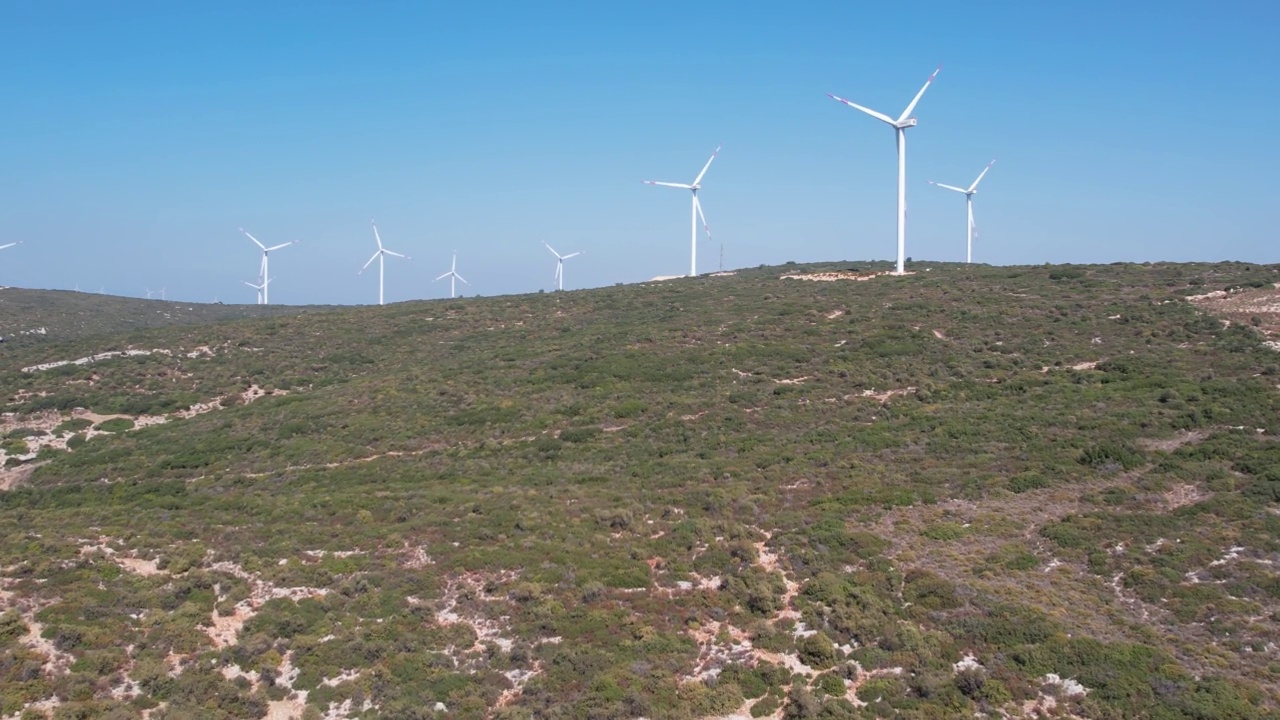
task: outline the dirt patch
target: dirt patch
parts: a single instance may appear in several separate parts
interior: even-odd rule
[[[1280,352],[1280,343],[1276,339],[1280,334],[1280,282],[1267,287],[1235,290],[1229,292],[1221,290],[1187,297],[1187,302],[1227,321],[1252,327],[1263,336],[1265,345]]]
[[[121,556],[116,549],[109,546],[110,538],[100,537],[97,544],[80,546],[79,553],[82,557],[96,553],[100,553],[127,572],[142,576],[152,576],[166,574],[164,570],[159,569],[157,559],[150,559],[128,556]]]
[[[0,468],[0,491],[8,491],[27,481],[34,472],[38,464],[26,464],[14,467],[4,468]]]
[[[1208,498],[1209,493],[1191,484],[1180,484],[1162,495],[1164,508],[1170,510],[1185,506],[1196,504]]]
[[[894,271],[885,271],[866,273],[860,273],[844,271],[830,272],[780,275],[780,279],[789,279],[822,282],[831,282],[844,280],[857,281],[864,281],[885,275],[892,276],[899,275]],[[909,275],[916,274],[912,271],[904,271],[901,275]]]
[[[1187,444],[1199,443],[1207,436],[1207,432],[1199,430],[1180,431],[1172,438],[1163,439],[1147,438],[1139,439],[1134,443],[1143,450],[1171,452]]]
[[[838,398],[830,398],[824,399],[828,402],[836,402],[840,400],[848,401],[869,398],[874,399],[883,404],[887,403],[892,398],[898,396],[904,396],[917,393],[917,388],[913,387],[902,388],[880,391],[873,389],[864,390],[858,393],[848,394]]]

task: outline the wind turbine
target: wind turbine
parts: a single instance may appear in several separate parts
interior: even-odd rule
[[[165,300],[165,289],[163,288],[157,291],[153,291],[146,287],[146,295],[147,299],[154,299],[156,295],[159,295],[161,300]]]
[[[580,255],[581,251],[562,256],[553,248],[547,243],[543,241],[544,246],[557,257],[557,264],[554,277],[554,281],[557,283],[557,289],[563,291],[563,269],[564,261],[570,258]]]
[[[865,113],[895,128],[898,160],[897,245],[897,255],[896,274],[903,275],[905,252],[905,228],[906,210],[905,187],[906,166],[905,129],[917,126],[917,119],[911,113],[940,70],[940,65],[928,79],[924,85],[903,112],[896,120],[888,116],[834,95],[828,94],[832,99]]]
[[[257,304],[261,305],[264,304],[264,296],[270,280],[263,278],[259,278],[261,282],[258,284],[254,284],[247,281],[243,281],[245,285],[246,285],[257,290]]]
[[[692,191],[691,226],[691,264],[690,277],[697,276],[696,267],[697,250],[696,245],[697,232],[695,227],[700,216],[708,237],[708,242],[711,242],[711,234],[698,198],[698,191],[701,187],[701,181],[720,150],[722,146],[718,146],[704,167],[691,184],[674,183],[653,181],[643,181],[647,184],[685,189]]]
[[[383,291],[384,287],[384,256],[389,255],[402,258],[407,260],[411,259],[410,257],[387,249],[382,245],[376,225],[372,219],[371,224],[378,248],[358,273],[362,273],[376,258],[379,262],[379,305],[384,304],[384,295]]]
[[[972,242],[976,232],[976,226],[974,220],[972,206],[973,195],[976,194],[978,185],[985,175],[995,163],[994,158],[972,184],[968,189],[934,182],[930,179],[929,183],[941,188],[962,193],[966,196],[966,200],[968,221],[966,263],[972,263]]]
[[[456,297],[455,289],[457,280],[461,280],[465,285],[470,283],[456,272],[456,251],[454,251],[452,261],[451,270],[436,278],[435,281],[441,280],[447,277],[451,280],[450,286],[451,288],[451,298]]]
[[[260,274],[260,279],[265,279],[268,275],[268,270],[269,264],[268,257],[270,252],[296,243],[301,241],[292,241],[269,247],[264,245],[242,227],[238,229],[256,244],[262,251],[262,260]],[[264,287],[262,293],[262,304],[269,304],[269,294],[264,282]]]

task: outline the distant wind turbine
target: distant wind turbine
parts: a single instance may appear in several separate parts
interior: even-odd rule
[[[554,279],[557,284],[557,289],[563,291],[563,269],[564,261],[570,258],[580,255],[582,252],[576,252],[561,256],[558,252],[547,243],[543,241],[544,246],[557,258],[557,262]]]
[[[270,281],[269,279],[259,278],[260,282],[258,285],[247,281],[243,281],[245,285],[246,285],[257,290],[257,304],[261,305],[264,304],[264,297]]]
[[[447,277],[450,278],[451,298],[456,297],[456,281],[461,280],[465,285],[470,283],[456,272],[456,251],[454,251],[450,272],[449,271],[436,278],[435,281],[441,280]]]
[[[264,279],[268,276],[269,268],[269,262],[268,257],[270,252],[298,243],[299,241],[292,241],[269,247],[264,245],[242,227],[238,229],[256,244],[262,251],[262,259],[260,269],[260,279]],[[262,304],[269,304],[269,295],[264,283],[262,294]]]
[[[894,127],[897,145],[898,163],[897,243],[897,256],[896,273],[900,275],[904,273],[905,245],[906,193],[905,129],[917,126],[917,119],[910,115],[940,70],[940,65],[929,78],[900,116],[896,120],[888,116],[831,94],[827,95],[837,101],[865,113]]]
[[[147,299],[154,299],[157,294],[161,300],[165,300],[165,289],[163,288],[157,291],[153,291],[148,288],[146,290],[146,295]]]
[[[995,163],[994,158],[967,189],[954,186],[928,181],[929,183],[941,188],[962,193],[966,196],[967,214],[968,219],[967,228],[967,238],[966,263],[972,263],[972,245],[973,239],[976,234],[976,226],[973,214],[973,195],[976,194],[978,185],[985,175]]]
[[[696,277],[697,243],[697,222],[700,216],[710,244],[711,234],[698,198],[698,191],[701,187],[701,181],[720,150],[722,146],[719,146],[714,152],[699,174],[691,184],[676,183],[653,181],[643,181],[647,184],[685,189],[692,191],[691,226],[691,264],[690,277]]]
[[[407,260],[412,259],[408,256],[386,249],[381,242],[380,237],[375,223],[371,219],[371,224],[376,241],[379,249],[372,255],[359,272],[362,273],[376,258],[379,263],[379,305],[384,304],[384,256],[389,255],[402,258]]]

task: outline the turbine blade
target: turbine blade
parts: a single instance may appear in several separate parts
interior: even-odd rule
[[[575,252],[570,254],[569,254],[562,257],[561,260],[565,260],[582,254],[581,252]]]
[[[932,82],[940,71],[942,65],[939,65],[937,69],[933,72],[921,89],[903,112],[897,122],[901,123],[909,117],[919,101]]]
[[[438,281],[449,277],[453,273],[451,272],[447,272],[436,278],[435,277],[435,281]]]
[[[18,242],[12,242],[4,245],[0,245],[0,250],[6,249],[14,246],[20,243]]]
[[[555,249],[547,243],[543,241],[544,246],[558,258],[563,259]]]
[[[372,219],[371,224],[373,231],[375,235],[375,239],[380,250],[383,248],[378,231],[376,225]]]
[[[287,246],[294,244],[295,241],[291,241],[285,243],[263,249],[268,252],[280,249]]]
[[[239,228],[239,230],[261,248],[265,251],[267,248],[259,241],[255,237],[249,233],[243,228]]]
[[[930,180],[929,183],[938,187],[963,193],[967,194],[969,192],[964,189],[954,186],[938,183]]]
[[[995,160],[993,159],[988,165],[980,174],[970,187],[968,191],[970,193],[975,192],[979,183],[991,168],[994,164]]]
[[[684,189],[693,189],[693,186],[688,184],[653,181],[647,181],[642,181],[646,184]]]
[[[388,250],[384,248],[383,251],[385,254],[394,256],[406,259],[412,259],[408,257],[410,256],[405,255],[392,251]]]
[[[885,115],[832,94],[828,93],[828,97],[855,109],[859,110],[873,117],[891,125],[895,125],[894,120]]]
[[[376,251],[364,265],[359,272],[363,273],[363,270],[368,268],[368,267],[374,260],[379,258],[383,251],[381,250]]]
[[[454,277],[461,281],[465,284],[470,284],[469,282],[465,280],[462,276],[456,273],[453,273]]]
[[[708,161],[696,178],[692,184],[694,186],[698,186],[722,147],[722,145],[717,147]]]
[[[711,238],[711,233],[700,202],[695,195],[694,202],[699,216],[703,223],[705,231],[709,242]]]

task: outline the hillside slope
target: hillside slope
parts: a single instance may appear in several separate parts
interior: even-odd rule
[[[126,340],[72,340],[6,354],[0,384],[7,391],[0,524],[0,714],[47,712],[60,717],[390,717],[603,718],[1040,716],[1194,718],[1279,718],[1280,666],[1273,662],[1280,608],[1280,355],[1265,344],[1278,268],[1230,263],[993,268],[917,263],[905,278],[844,272],[848,266],[793,266],[578,292],[419,303],[145,331]],[[1256,295],[1247,312],[1212,304]]]
[[[0,290],[0,337],[5,341],[0,346],[0,359],[16,348],[46,345],[64,340],[94,337],[119,337],[130,332],[176,325],[219,323],[238,319],[272,317],[333,309],[320,306],[301,306],[213,304],[152,300],[60,290],[33,290],[3,286]]]

